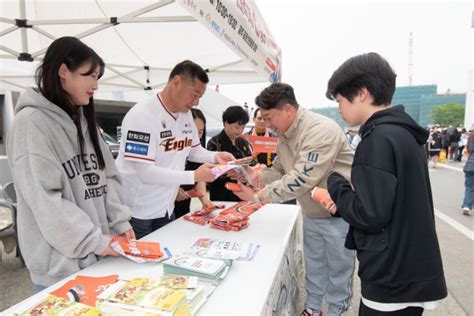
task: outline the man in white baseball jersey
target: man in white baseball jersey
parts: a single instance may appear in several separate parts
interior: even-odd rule
[[[200,181],[212,182],[214,178],[210,170],[213,165],[208,163],[221,163],[235,159],[231,154],[223,152],[211,152],[202,148],[190,110],[194,106],[198,105],[200,99],[204,93],[209,79],[202,67],[191,61],[187,60],[176,65],[171,72],[167,85],[161,92],[136,104],[126,115],[122,123],[122,139],[119,154],[117,158],[117,166],[124,179],[124,186],[127,196],[127,203],[132,210],[131,224],[138,239],[169,223],[173,218],[174,203],[180,184],[193,184]],[[204,163],[201,167],[193,171],[185,171],[185,164],[188,159],[195,162]]]

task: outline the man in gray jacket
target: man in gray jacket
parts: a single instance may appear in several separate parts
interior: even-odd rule
[[[241,198],[247,200],[264,200],[268,202],[280,202],[296,198],[301,206],[303,213],[304,252],[306,274],[305,287],[308,294],[305,308],[301,315],[321,315],[323,297],[329,305],[328,315],[339,315],[348,308],[352,292],[352,276],[354,269],[355,256],[354,252],[345,248],[344,243],[349,226],[340,218],[331,217],[329,212],[318,203],[312,200],[310,192],[316,186],[325,188],[328,175],[332,172],[337,172],[349,179],[353,155],[342,130],[334,121],[300,107],[296,100],[293,89],[289,84],[275,83],[263,90],[256,98],[255,102],[259,107],[267,126],[279,135],[279,141],[277,149],[277,157],[272,167],[251,175],[257,181],[262,181],[267,185],[258,192],[242,185],[242,192],[237,194]]]

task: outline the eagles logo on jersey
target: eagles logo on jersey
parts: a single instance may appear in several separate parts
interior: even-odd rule
[[[185,137],[187,138],[180,140],[176,140],[176,136],[165,140],[160,143],[160,146],[163,148],[164,152],[175,151],[180,151],[187,147],[191,147],[192,145],[192,138]]]

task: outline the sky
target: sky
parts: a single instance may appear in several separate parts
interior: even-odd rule
[[[344,61],[353,56],[372,51],[378,53],[387,59],[397,74],[397,86],[407,86],[409,82],[409,33],[413,34],[412,62],[413,66],[412,85],[438,84],[438,94],[444,94],[448,89],[453,93],[465,93],[468,89],[468,75],[474,65],[474,59],[472,45],[474,36],[471,25],[472,1],[440,1],[430,2],[402,1],[392,2],[379,0],[368,2],[354,1],[348,2],[334,1],[256,0],[256,4],[273,36],[282,50],[282,81],[293,86],[299,104],[307,108],[337,106],[335,102],[328,100],[325,95],[328,80],[332,74]],[[246,102],[251,106],[255,97],[268,83],[231,86],[220,85],[220,92],[240,104]]]

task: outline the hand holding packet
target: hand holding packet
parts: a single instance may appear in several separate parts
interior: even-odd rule
[[[322,188],[318,187],[315,187],[311,192],[311,196],[313,200],[321,204],[325,209],[329,209],[330,207],[335,205],[334,201],[331,198],[327,189]]]

